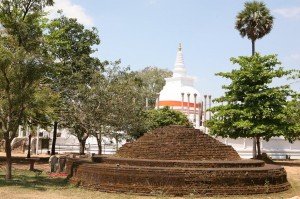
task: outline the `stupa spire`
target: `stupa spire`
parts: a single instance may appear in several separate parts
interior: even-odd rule
[[[179,43],[178,51],[177,54],[175,63],[175,67],[173,71],[173,77],[181,77],[186,76],[186,69],[184,64],[184,60],[183,56],[181,43]]]
[[[179,43],[178,51],[182,51],[181,43]]]

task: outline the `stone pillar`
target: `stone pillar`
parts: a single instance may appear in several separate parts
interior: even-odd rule
[[[202,126],[202,122],[203,108],[203,100],[200,104],[199,102],[199,114],[198,112],[199,116],[199,127]]]
[[[146,105],[146,109],[148,109],[149,104],[148,101],[148,97],[146,97],[146,103],[145,101]]]
[[[159,106],[160,98],[159,100],[160,95],[161,94],[157,93],[157,109],[158,111],[160,107]]]
[[[28,124],[24,124],[26,125],[26,137],[30,135],[30,130]]]
[[[206,134],[206,116],[207,102],[207,95],[204,95],[204,106],[203,110],[204,114],[203,117],[204,115],[203,121],[204,131]]]
[[[65,170],[66,162],[66,157],[65,156],[61,156],[59,157],[58,158],[58,169],[59,173],[63,172]]]
[[[58,163],[58,159],[55,155],[51,155],[49,159],[49,169],[50,173],[56,172],[57,171]]]
[[[212,103],[211,99],[211,95],[208,95],[208,97],[209,101],[208,99],[209,105],[209,109],[211,109],[211,103]],[[211,119],[211,111],[209,111],[209,118],[207,119]]]
[[[188,119],[190,116],[190,93],[187,93],[188,101],[188,110],[187,115],[188,113]]]
[[[23,126],[19,125],[18,130],[18,137],[22,137],[22,127]]]
[[[182,98],[181,109],[182,114],[184,111],[184,93],[182,91],[181,96]]]
[[[198,94],[194,93],[194,122],[196,126],[196,99],[197,95]]]

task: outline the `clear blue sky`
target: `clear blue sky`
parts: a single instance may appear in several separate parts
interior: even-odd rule
[[[172,70],[174,66],[178,45],[182,43],[184,59],[188,74],[197,78],[195,86],[202,95],[211,94],[213,98],[223,95],[224,91],[221,86],[229,83],[220,77],[213,75],[217,72],[229,71],[236,67],[229,61],[230,57],[236,57],[242,55],[251,55],[251,42],[246,38],[241,38],[238,31],[234,29],[235,17],[244,7],[244,0],[174,0],[56,0],[55,10],[61,8],[68,17],[75,17],[88,28],[93,26],[98,29],[101,41],[96,56],[103,60],[115,61],[121,58],[122,66],[130,66],[132,70],[140,70],[147,66],[155,66]],[[273,30],[267,35],[256,43],[256,50],[263,55],[270,54],[278,54],[278,58],[287,69],[300,69],[300,0],[263,0],[275,18]],[[300,82],[292,84],[294,89],[300,90]]]

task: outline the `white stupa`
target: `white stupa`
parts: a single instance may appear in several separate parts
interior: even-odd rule
[[[181,44],[179,46],[175,63],[175,66],[173,70],[173,76],[169,78],[165,78],[166,83],[161,92],[159,93],[157,107],[161,108],[167,106],[175,110],[177,110],[187,114],[188,117],[194,124],[197,128],[199,125],[199,115],[200,111],[199,110],[201,101],[200,98],[200,94],[198,90],[194,88],[194,84],[195,78],[187,75],[187,71],[185,66],[184,61]]]

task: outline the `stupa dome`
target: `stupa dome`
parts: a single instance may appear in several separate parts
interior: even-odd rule
[[[188,105],[188,93],[190,96],[190,106],[191,108],[194,107],[194,96],[196,93],[196,106],[198,109],[198,104],[201,102],[200,97],[200,93],[194,87],[188,86],[183,86],[178,88],[176,85],[169,84],[171,85],[166,86],[160,93],[159,100],[159,106],[161,107],[168,106],[174,109],[176,109],[180,110],[182,105],[182,93],[184,96],[184,106],[187,107]]]
[[[201,99],[200,93],[194,86],[194,82],[196,78],[191,76],[187,75],[187,71],[185,66],[184,61],[181,44],[179,46],[175,62],[175,66],[173,70],[173,75],[169,78],[165,78],[166,82],[165,86],[163,88],[159,94],[158,98],[157,107],[161,108],[167,106],[175,110],[181,111],[186,114],[190,120],[195,122],[195,126],[199,126],[198,118],[197,120],[194,115],[198,115],[200,107]]]

